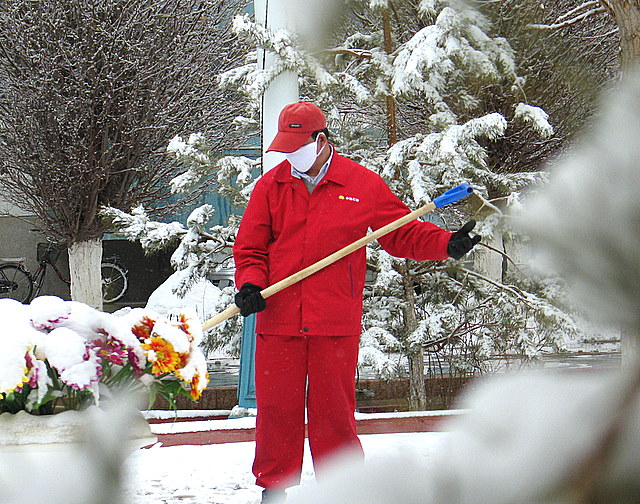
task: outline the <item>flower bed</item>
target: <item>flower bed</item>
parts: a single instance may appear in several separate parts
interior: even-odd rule
[[[205,357],[199,347],[202,337],[201,324],[191,313],[182,313],[177,322],[172,323],[149,310],[138,308],[115,314],[104,313],[77,302],[63,300],[53,296],[42,296],[33,300],[29,306],[10,299],[0,299],[0,316],[5,326],[0,334],[0,340],[3,350],[0,354],[0,413],[26,411],[33,414],[50,414],[62,411],[83,409],[117,392],[147,390],[152,404],[156,396],[164,397],[173,406],[178,395],[186,395],[195,400],[200,397],[208,382]]]

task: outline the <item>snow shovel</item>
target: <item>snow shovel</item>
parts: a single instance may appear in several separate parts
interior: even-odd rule
[[[322,259],[317,262],[262,290],[260,294],[265,299],[300,281],[377,239],[436,209],[460,200],[473,192],[473,188],[467,184],[462,184],[447,191],[429,203],[410,213],[384,226]],[[225,310],[203,323],[202,330],[206,331],[240,312],[240,310],[234,303]]]

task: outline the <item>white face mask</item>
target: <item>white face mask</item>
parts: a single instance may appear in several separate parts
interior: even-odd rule
[[[315,142],[304,145],[294,152],[284,154],[286,158],[294,168],[300,172],[305,173],[310,169],[324,148],[319,152],[316,153],[319,136],[319,134]]]

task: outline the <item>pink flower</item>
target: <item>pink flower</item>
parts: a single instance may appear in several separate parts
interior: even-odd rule
[[[104,339],[106,340],[99,339],[93,340],[91,343],[96,353],[101,359],[105,359],[113,364],[120,365],[124,365],[129,357],[129,353],[126,347],[123,346],[121,342],[111,338]]]
[[[27,377],[29,378],[28,385],[33,388],[37,387],[38,381],[38,373],[39,371],[35,361],[35,355],[34,357],[30,350],[25,356],[26,365],[29,370]]]
[[[129,363],[133,366],[134,374],[138,377],[144,374],[145,368],[141,364],[141,360],[135,352],[132,351],[128,353],[128,357]]]

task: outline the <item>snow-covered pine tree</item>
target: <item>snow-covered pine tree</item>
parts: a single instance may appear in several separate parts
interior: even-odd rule
[[[261,95],[275,76],[286,69],[298,72],[302,97],[315,102],[328,114],[335,143],[340,150],[380,174],[408,206],[416,208],[446,189],[465,181],[474,185],[482,205],[462,205],[441,215],[454,230],[482,206],[482,220],[477,230],[487,241],[510,234],[503,210],[518,201],[519,191],[544,177],[542,172],[500,173],[489,165],[491,141],[528,126],[544,137],[553,133],[544,110],[521,102],[523,79],[516,74],[513,51],[505,39],[492,37],[488,20],[468,5],[446,0],[395,2],[388,0],[355,0],[347,2],[342,25],[335,29],[335,46],[321,54],[309,54],[295,37],[283,30],[271,31],[242,16],[235,20],[235,28],[253,43],[279,56],[275,66],[262,72],[252,62],[221,75],[222,85],[243,89],[250,101],[250,114],[255,114]],[[399,351],[409,358],[412,407],[425,408],[423,348],[442,348],[449,357],[453,370],[472,372],[486,369],[488,359],[509,353],[535,358],[544,347],[560,347],[564,336],[577,330],[570,317],[553,305],[561,292],[551,281],[516,280],[517,268],[504,268],[496,279],[472,267],[488,249],[479,250],[464,262],[420,263],[391,257],[377,247],[370,248],[370,267],[379,273],[368,295],[365,311],[361,361],[376,366],[382,373],[395,371],[395,365],[387,357],[389,351]],[[502,103],[494,104],[497,95]]]
[[[128,213],[114,208],[104,208],[101,213],[112,222],[120,234],[132,241],[139,241],[146,252],[172,247],[176,247],[171,257],[171,264],[176,269],[175,278],[170,280],[174,294],[179,298],[185,296],[193,286],[207,278],[210,273],[228,265],[231,249],[240,221],[238,215],[231,215],[226,225],[207,226],[216,210],[212,206],[205,204],[193,210],[186,220],[186,227],[178,222],[164,223],[151,220],[143,206],[138,206]],[[169,182],[173,194],[186,193],[195,186],[205,184],[227,198],[239,209],[245,208],[256,180],[255,175],[260,162],[241,156],[215,155],[201,133],[190,135],[186,140],[177,135],[169,144],[166,151],[178,160],[184,171]],[[223,349],[233,355],[239,355],[242,321],[238,318],[232,318],[209,330],[203,344],[205,351]],[[232,304],[235,291],[233,287],[221,288],[208,284],[205,312],[200,314],[203,319],[207,319],[222,311]]]

